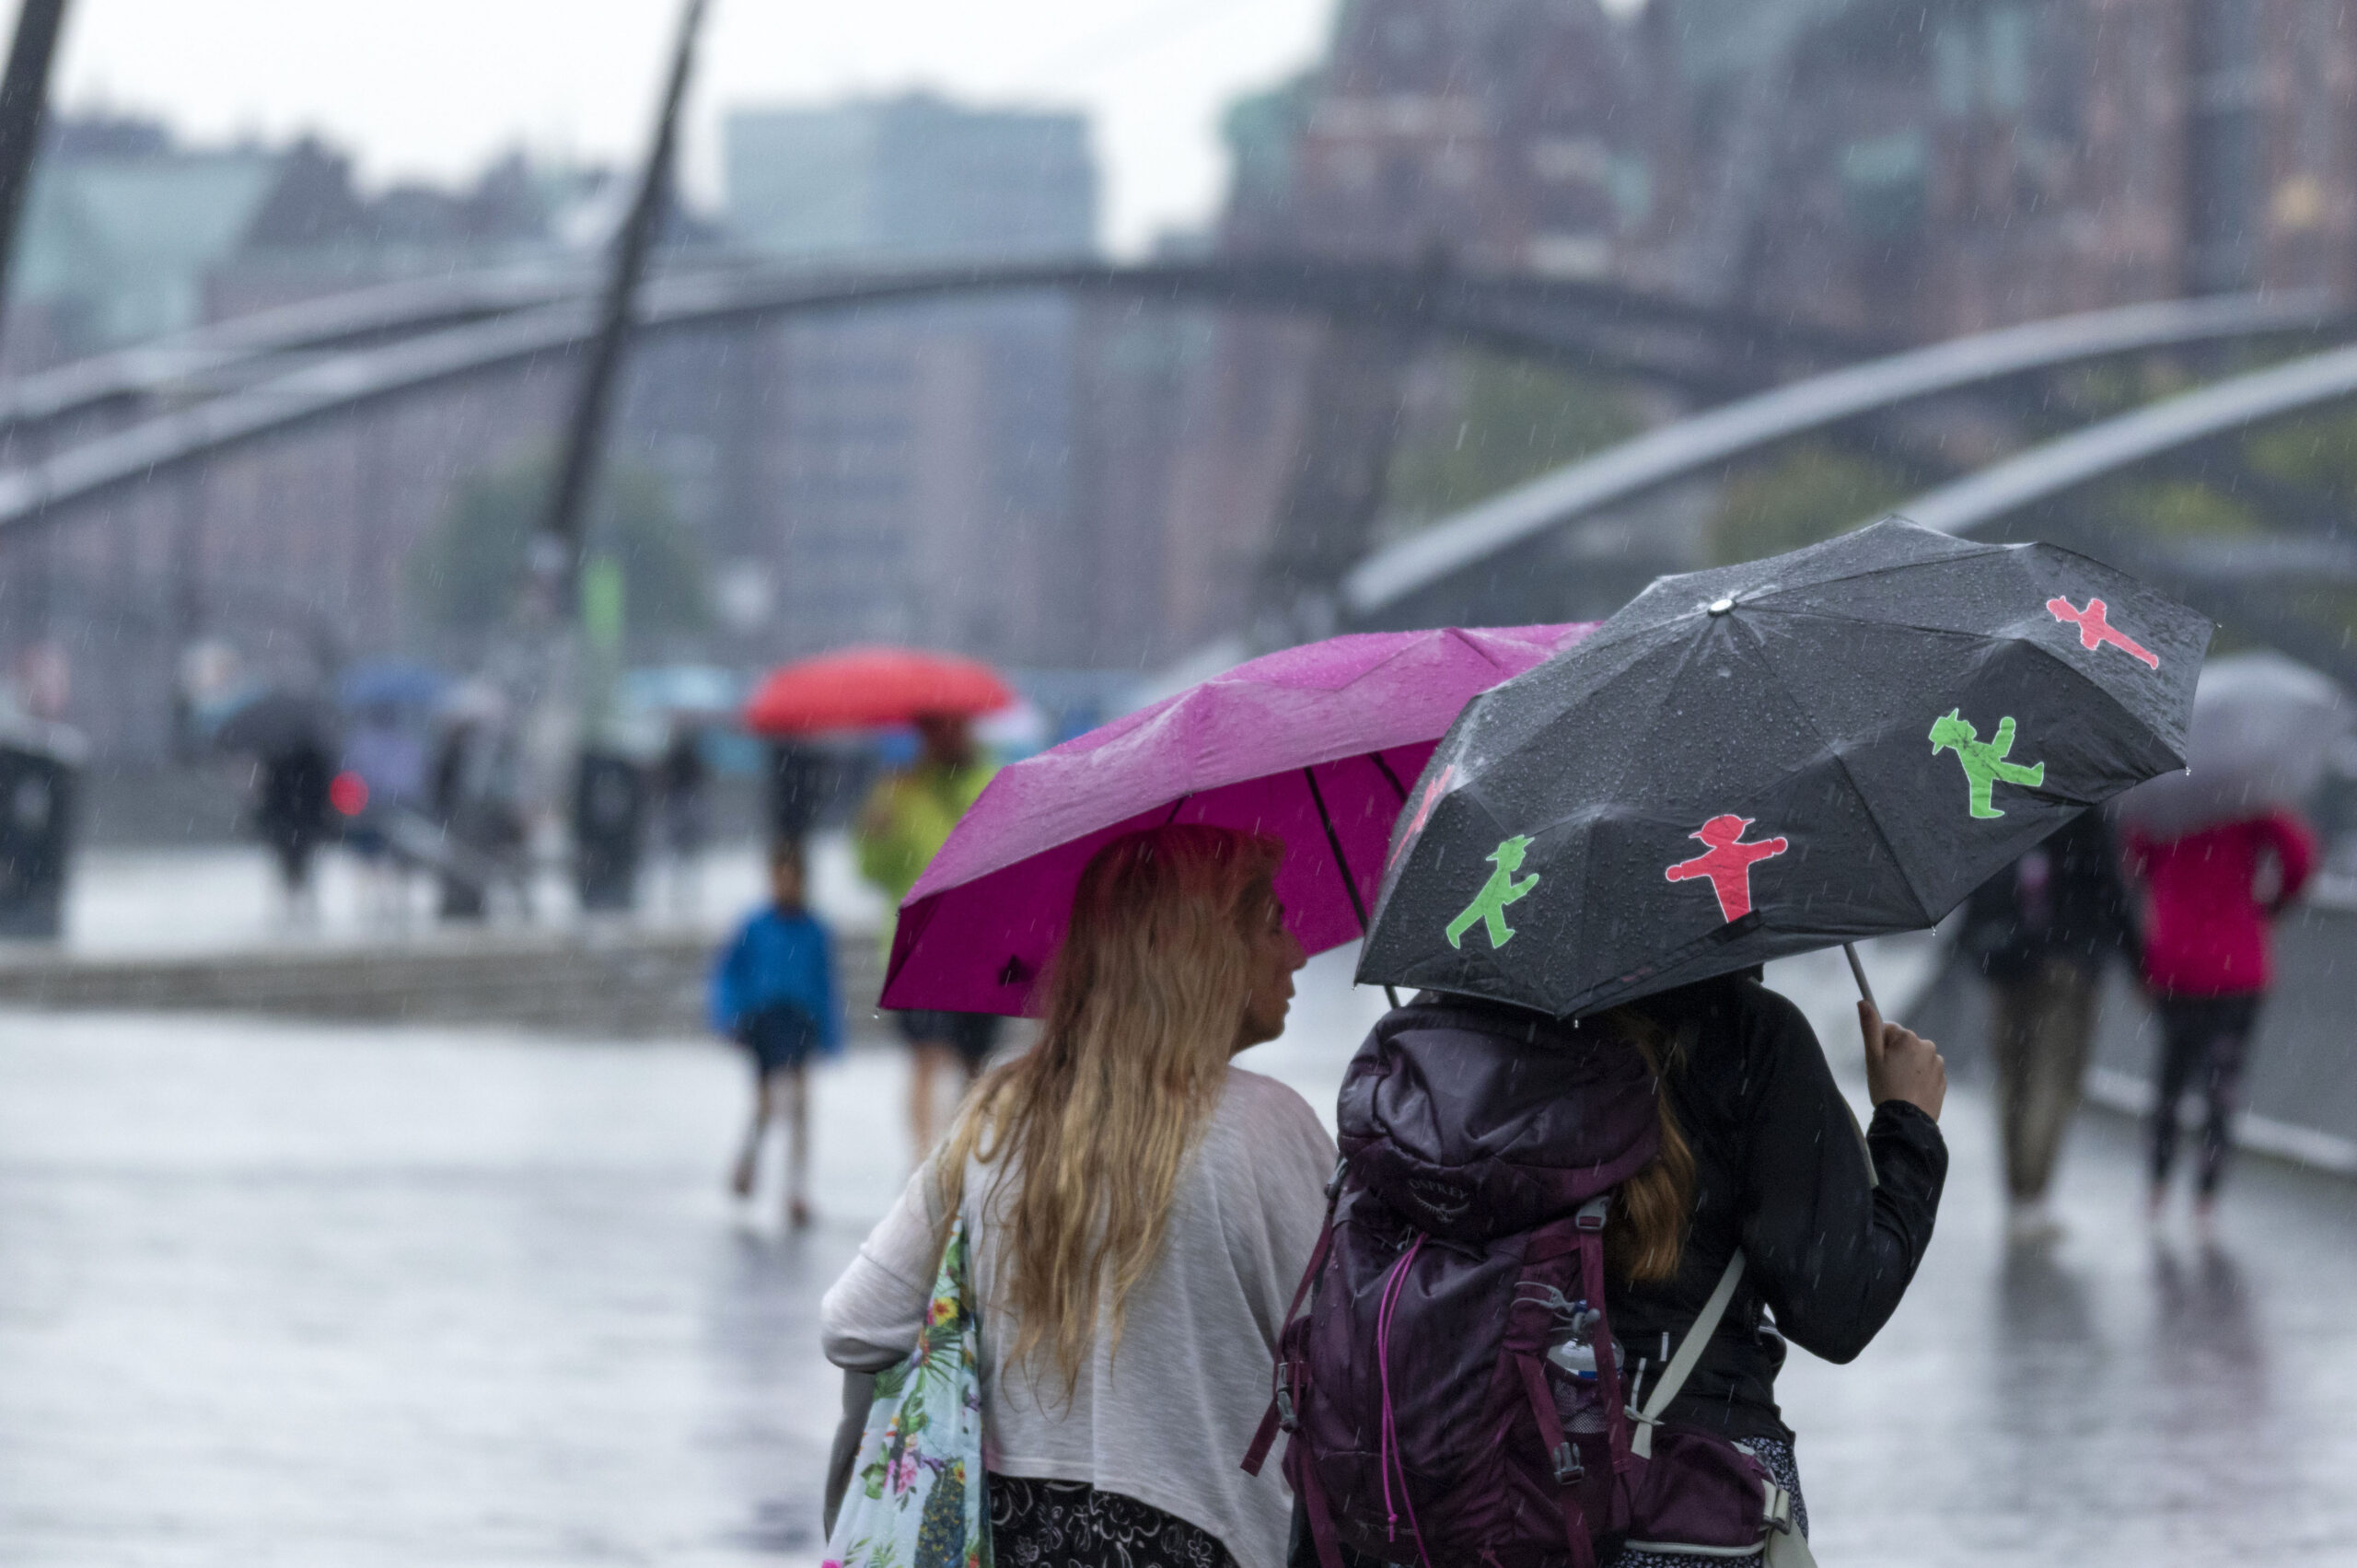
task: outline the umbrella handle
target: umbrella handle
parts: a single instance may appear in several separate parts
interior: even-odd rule
[[[1880,1015],[1881,1010],[1873,992],[1858,953],[1853,944],[1846,942],[1841,945],[1851,970],[1864,1000]]]
[[[1854,944],[1844,942],[1842,947],[1862,996],[1879,1016],[1882,1011],[1875,997]],[[1879,1179],[1864,1130],[1845,1098],[1843,1103],[1866,1161],[1870,1188],[1879,1188]]]

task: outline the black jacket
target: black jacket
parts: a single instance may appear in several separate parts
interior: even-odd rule
[[[2133,910],[2120,873],[2118,847],[2100,810],[2086,810],[1978,889],[1968,899],[1959,946],[1989,979],[2003,983],[2030,979],[2051,958],[2063,959],[2093,977],[2115,953],[2135,961],[2137,943]]]
[[[1837,1364],[1858,1356],[1897,1307],[1928,1245],[1946,1170],[1947,1151],[1936,1123],[1913,1105],[1895,1100],[1876,1108],[1866,1138],[1881,1184],[1873,1188],[1853,1121],[1810,1027],[1792,1002],[1750,979],[1728,977],[1664,993],[1634,1005],[1682,1044],[1669,1067],[1670,1098],[1697,1162],[1696,1201],[1677,1277],[1666,1284],[1621,1287],[1609,1304],[1614,1330],[1631,1365],[1648,1361],[1647,1383],[1664,1362],[1663,1335],[1673,1352],[1740,1244],[1749,1259],[1740,1291],[1667,1418],[1711,1426],[1730,1436],[1789,1437],[1773,1396],[1786,1339]]]

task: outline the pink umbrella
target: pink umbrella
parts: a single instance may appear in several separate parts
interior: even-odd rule
[[[1061,945],[1080,872],[1102,844],[1125,832],[1170,821],[1207,823],[1266,834],[1289,846],[1276,886],[1294,935],[1314,954],[1361,935],[1401,804],[1437,742],[1469,698],[1538,664],[1585,636],[1593,624],[1349,634],[1265,656],[1000,772],[904,900],[881,999],[886,1007],[1023,1014],[1041,969]]]

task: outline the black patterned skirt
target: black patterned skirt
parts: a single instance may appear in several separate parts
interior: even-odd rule
[[[1197,1527],[1140,1501],[1076,1481],[1011,1477],[993,1473],[988,1477],[993,1556],[997,1568],[1235,1568],[1233,1560],[1217,1539]]]

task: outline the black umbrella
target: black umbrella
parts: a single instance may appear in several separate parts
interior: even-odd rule
[[[1357,978],[1499,998],[1566,1016],[1794,953],[1933,923],[1982,881],[2085,807],[2181,765],[2193,689],[2211,627],[2202,617],[2105,566],[2053,546],[1970,544],[1894,518],[1817,546],[1747,564],[1660,579],[1582,644],[1472,701],[1434,754],[1403,815]]]
[[[324,699],[309,693],[282,688],[269,690],[236,709],[223,721],[215,735],[215,742],[221,749],[269,757],[286,755],[308,748],[330,749],[338,732],[338,715]]]

